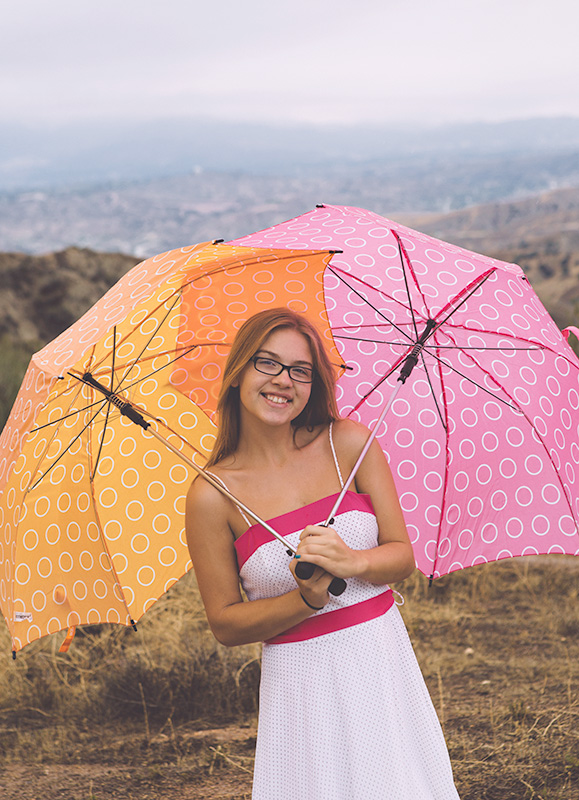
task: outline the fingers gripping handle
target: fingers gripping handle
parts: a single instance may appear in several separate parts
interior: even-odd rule
[[[306,562],[300,561],[296,566],[295,570],[297,577],[303,580],[307,580],[311,578],[315,569],[315,565],[310,562]],[[334,596],[340,596],[345,590],[347,585],[345,579],[334,577],[328,588],[328,592]],[[326,527],[334,522],[333,515],[321,526]]]
[[[296,566],[296,574],[300,579],[305,580],[311,578],[315,569],[315,565],[310,562],[304,562],[300,561]],[[334,596],[338,596],[342,594],[346,588],[346,581],[342,578],[338,578],[334,577],[328,589],[329,593]]]

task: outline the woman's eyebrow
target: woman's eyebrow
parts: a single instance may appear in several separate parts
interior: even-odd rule
[[[263,349],[259,349],[256,354],[266,354],[279,361],[281,357],[277,353]],[[302,360],[297,360],[292,363],[296,365],[298,364],[302,364],[312,367],[312,361]]]

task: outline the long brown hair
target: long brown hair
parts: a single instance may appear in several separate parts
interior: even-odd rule
[[[308,340],[313,362],[313,378],[311,394],[306,407],[292,422],[295,431],[304,426],[310,429],[320,424],[328,424],[339,417],[335,394],[336,374],[325,349],[319,332],[307,318],[285,307],[279,307],[260,312],[247,319],[236,335],[227,360],[217,406],[219,425],[215,444],[206,466],[211,467],[236,451],[239,442],[240,428],[240,409],[239,388],[233,385],[250,360],[261,348],[264,342],[273,331],[284,327],[297,331]]]

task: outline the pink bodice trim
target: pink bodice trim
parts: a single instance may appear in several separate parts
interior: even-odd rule
[[[339,495],[336,493],[267,521],[274,529],[284,536],[300,531],[309,524],[318,524],[325,521]],[[235,542],[239,570],[261,545],[274,540],[273,535],[260,525],[256,524],[246,530]],[[342,501],[338,514],[354,510],[375,514],[369,495],[348,491]]]

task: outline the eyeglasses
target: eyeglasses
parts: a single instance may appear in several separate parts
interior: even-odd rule
[[[312,383],[314,374],[312,368],[305,366],[297,365],[287,366],[273,359],[259,356],[253,356],[250,360],[258,372],[268,375],[275,376],[280,375],[285,369],[293,381],[301,383]]]

